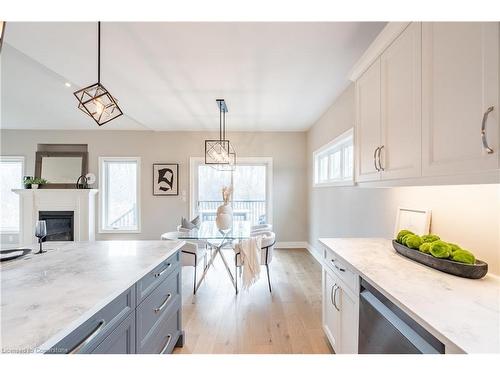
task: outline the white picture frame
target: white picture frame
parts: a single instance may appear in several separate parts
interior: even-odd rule
[[[409,230],[418,235],[424,235],[430,233],[430,228],[432,211],[429,209],[422,209],[403,207],[398,207],[396,216],[396,220],[394,232],[394,237],[395,239],[399,231],[405,229]]]

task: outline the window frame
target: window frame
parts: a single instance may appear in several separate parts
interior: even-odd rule
[[[19,235],[19,239],[21,240],[22,236],[23,210],[21,197],[19,195],[19,216],[18,231],[7,230],[3,230],[0,226],[0,233],[7,235]],[[23,156],[0,155],[0,162],[9,161],[16,161],[21,163],[22,174],[22,178],[26,175],[25,164],[25,157]],[[22,190],[22,182],[20,187]]]
[[[99,187],[100,195],[99,193],[98,232],[101,233],[141,233],[141,157],[99,157]],[[105,167],[105,162],[118,162],[135,162],[137,165],[136,184],[137,218],[137,228],[133,229],[113,229],[104,227],[104,211],[106,204],[106,192],[107,188],[106,184]]]
[[[266,207],[267,223],[273,225],[273,187],[274,189],[273,180],[273,157],[238,157],[237,165],[261,165],[266,166]],[[204,164],[204,157],[190,157],[189,186],[189,212],[192,218],[196,216],[198,193],[198,174],[197,170],[199,165]]]
[[[313,187],[325,187],[348,186],[355,186],[354,175],[354,131],[352,127],[346,131],[318,149],[313,152],[312,163],[312,183]],[[340,150],[340,178],[332,178],[330,175],[332,171],[332,166],[331,164],[332,156]],[[353,149],[352,154],[353,159],[351,172],[351,176],[347,178],[344,177],[346,173],[344,154],[346,149],[351,146]],[[321,161],[326,157],[327,163],[326,169],[328,175],[326,179],[320,180]]]

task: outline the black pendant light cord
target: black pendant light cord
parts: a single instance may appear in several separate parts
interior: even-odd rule
[[[101,23],[102,22],[98,21],[98,83],[100,83],[100,54],[101,36]]]
[[[219,115],[220,119],[219,124],[220,125],[219,128],[219,140],[222,140],[222,110],[220,106],[219,105],[220,111],[220,117]]]
[[[224,110],[223,115],[223,139],[225,142],[226,134],[226,113]]]

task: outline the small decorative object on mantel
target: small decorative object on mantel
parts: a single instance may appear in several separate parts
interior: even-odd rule
[[[223,187],[222,192],[223,201],[223,205],[222,205],[217,208],[216,219],[216,225],[219,230],[229,230],[232,226],[232,219],[233,213],[230,204],[231,197],[233,190],[232,186],[227,187]]]
[[[34,177],[24,178],[24,186],[30,186],[26,188],[31,189],[38,189],[40,185],[43,185],[48,183],[48,181],[42,178]]]
[[[96,179],[95,175],[91,173],[87,173],[86,175],[81,175],[78,179],[76,183],[76,188],[79,189],[88,189],[90,188],[89,185],[93,185],[91,184],[95,183]]]
[[[153,196],[178,196],[178,174],[179,164],[155,163],[153,166]]]
[[[30,182],[33,178],[33,176],[24,176],[23,179],[23,184],[25,189],[31,189],[31,182]]]

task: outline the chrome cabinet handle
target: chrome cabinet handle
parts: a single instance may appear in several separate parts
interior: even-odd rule
[[[340,308],[337,305],[336,303],[337,291],[338,290],[340,289],[340,286],[337,286],[334,292],[334,299],[335,303],[334,305],[338,312],[339,310],[340,312]]]
[[[154,278],[155,276],[156,278],[161,276],[164,272],[172,266],[171,262],[170,264],[169,262],[167,265],[161,272],[157,273],[154,274]]]
[[[488,154],[490,154],[494,152],[494,150],[493,149],[489,147],[487,140],[486,127],[487,120],[490,112],[494,111],[494,106],[490,106],[485,112],[483,116],[481,130],[481,136],[483,147]]]
[[[172,335],[168,334],[170,335],[167,335],[167,341],[166,343],[162,348],[159,353],[160,354],[164,354],[170,343],[172,338]]]
[[[339,267],[336,263],[336,259],[331,259],[332,264],[340,271],[343,272],[345,272],[345,268],[343,268]]]
[[[333,297],[333,304],[337,311],[341,311],[340,310],[337,305],[336,302],[337,291],[339,288],[340,287],[335,284],[334,288]]]
[[[106,322],[103,318],[102,320],[100,320],[96,328],[86,337],[68,352],[68,354],[76,354],[80,352],[85,346],[95,338],[104,326]]]
[[[172,296],[171,292],[170,294],[169,292],[166,298],[162,304],[158,307],[152,310],[156,313],[160,312],[166,305],[171,298]]]
[[[377,165],[377,152],[379,151],[380,147],[377,147],[374,152],[373,158],[374,160],[374,166],[377,172],[379,172],[380,171]]]
[[[382,150],[385,146],[383,145],[379,147],[378,158],[379,171],[383,171],[386,170],[382,167],[381,160],[381,154]]]
[[[334,284],[333,286],[332,284],[331,291],[331,301],[334,306],[335,304],[333,295],[334,289],[336,286],[336,284]]]
[[[339,271],[344,272],[346,271],[345,268],[340,267],[334,262],[335,269],[336,267]]]

